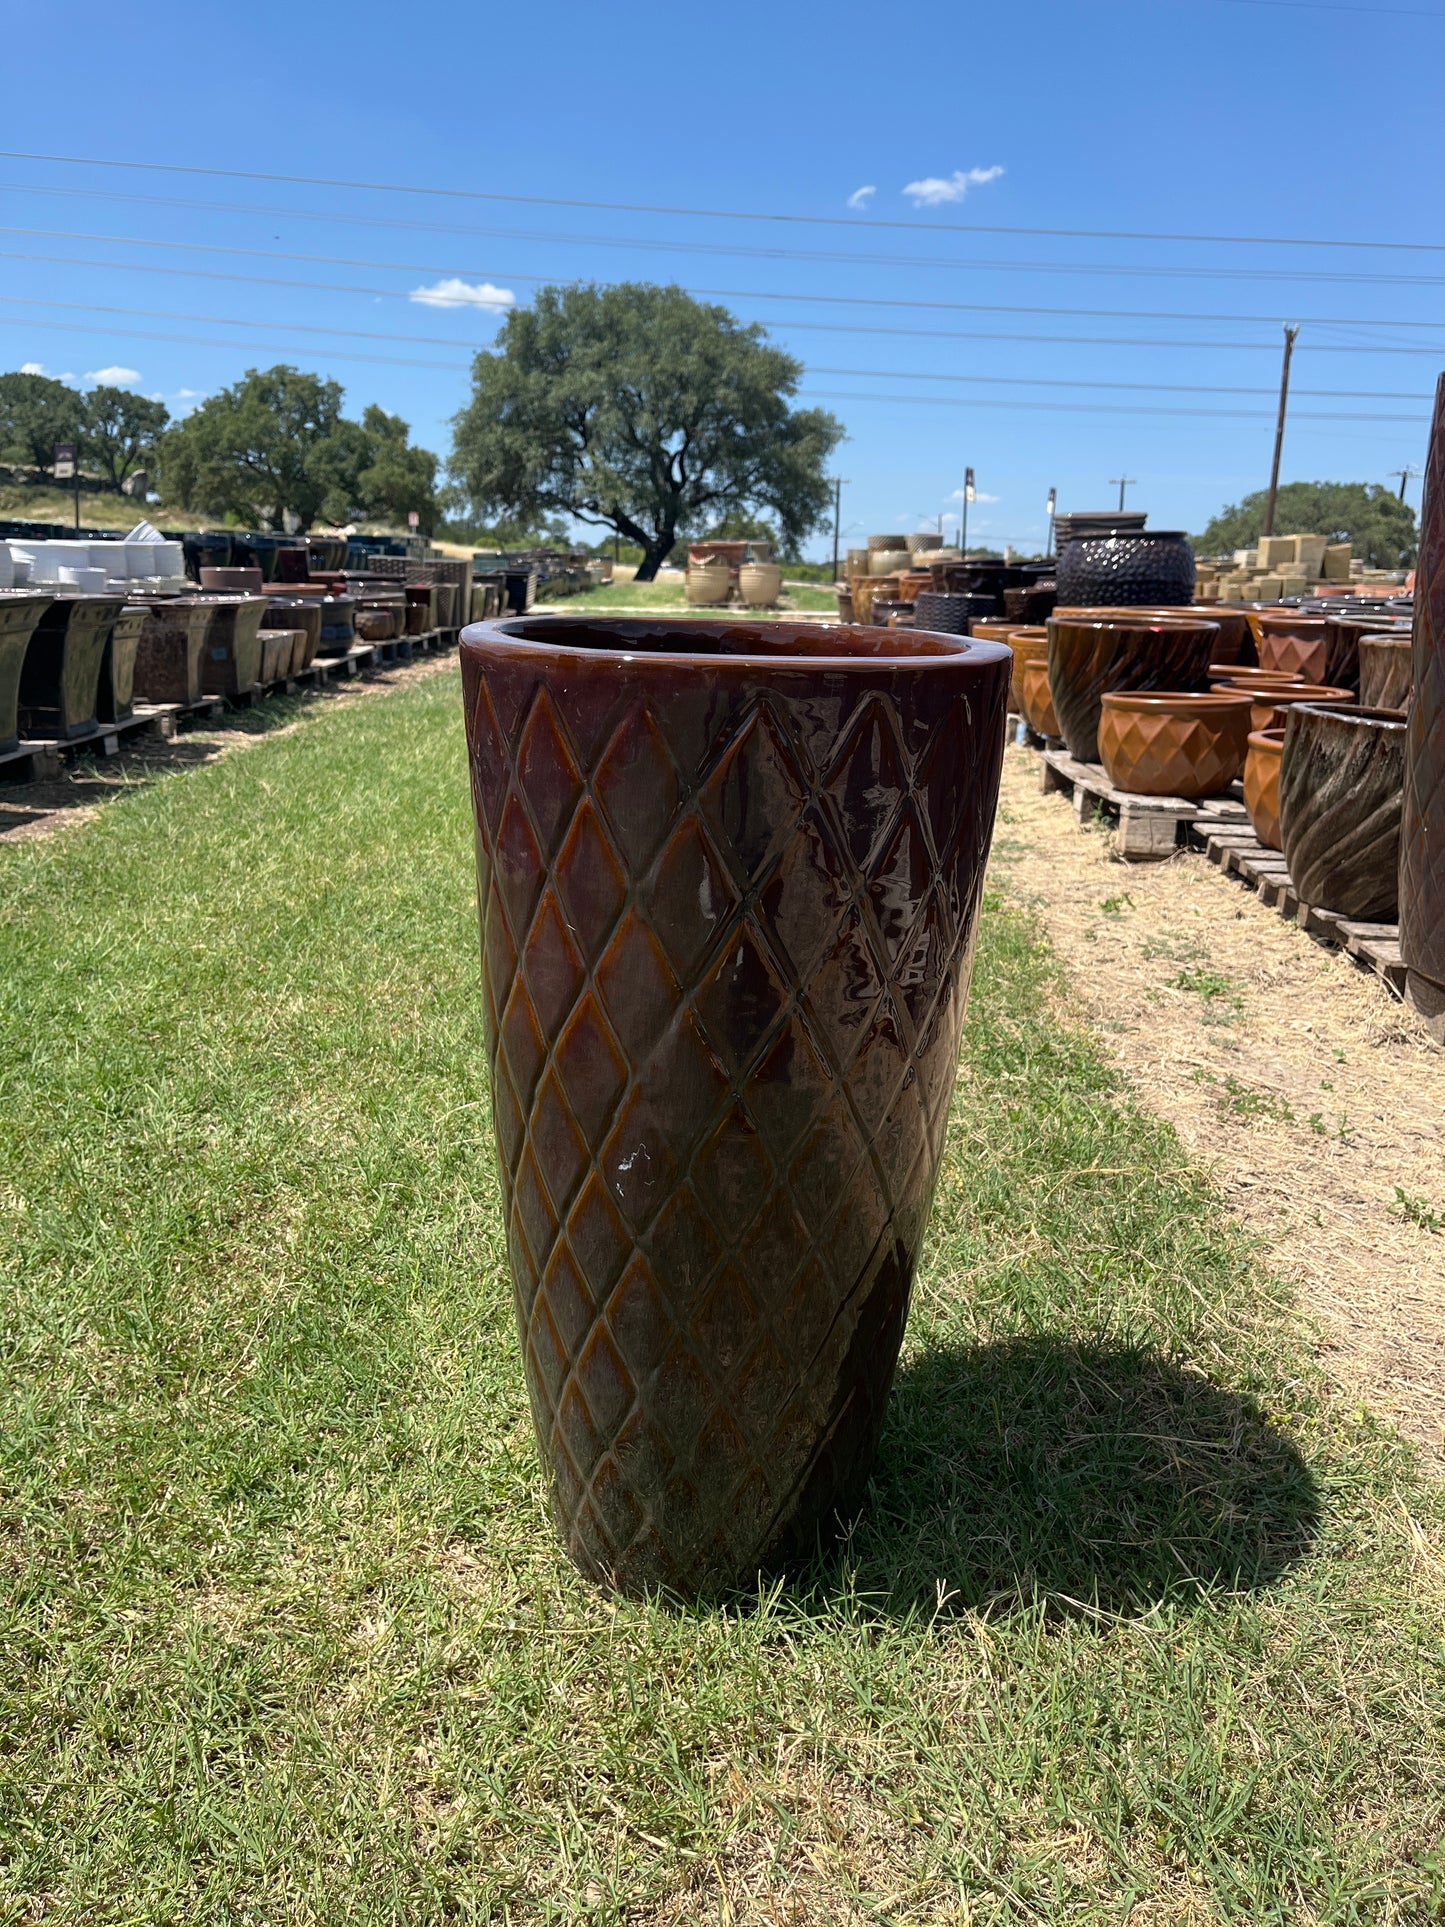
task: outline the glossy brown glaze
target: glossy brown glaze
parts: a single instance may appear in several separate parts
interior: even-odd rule
[[[607,1584],[707,1592],[741,1583],[813,1542],[861,1493],[890,1386],[943,1142],[1002,755],[1009,658],[1004,648],[916,632],[749,622],[592,620],[544,616],[469,627],[460,646],[477,841],[486,1032],[516,1311],[534,1419],[561,1535],[580,1566]]]
[[[1355,702],[1353,695],[1345,689],[1294,681],[1283,677],[1275,679],[1262,676],[1237,685],[1229,678],[1215,685],[1221,688],[1238,688],[1252,699],[1251,728],[1257,732],[1284,726],[1284,711],[1297,702],[1312,702],[1333,706]]]
[[[263,647],[259,636],[267,602],[261,597],[222,596],[215,599],[201,659],[202,689],[208,693],[235,694],[248,692],[262,679]]]
[[[1243,791],[1246,808],[1259,843],[1271,849],[1280,850],[1279,797],[1280,766],[1285,730],[1281,728],[1250,732],[1243,774]]]
[[[1325,617],[1301,612],[1283,611],[1258,615],[1258,655],[1261,668],[1303,682],[1321,684],[1329,680],[1325,673],[1328,657]]]
[[[1058,740],[1061,733],[1051,694],[1047,659],[1047,655],[1024,662],[1022,677],[1023,714],[1030,725],[1038,734]]]
[[[18,742],[18,701],[22,672],[30,642],[36,628],[53,601],[52,595],[19,591],[0,591],[0,753],[15,748]]]
[[[101,669],[107,642],[124,606],[124,598],[61,591],[36,623],[25,658],[18,690],[21,734],[70,738],[96,727]]]
[[[1134,794],[1195,799],[1220,793],[1234,781],[1243,767],[1250,719],[1250,698],[1242,693],[1216,690],[1205,692],[1109,692],[1104,695],[1098,734],[1100,757],[1114,787]]]
[[[1055,617],[1047,623],[1049,676],[1053,705],[1070,754],[1091,764],[1099,760],[1098,731],[1103,694],[1110,691],[1207,691],[1209,684],[1208,670],[1218,642],[1219,626],[1205,620],[1116,617],[1095,620]]]
[[[1278,791],[1281,844],[1299,900],[1341,917],[1362,921],[1394,921],[1397,911],[1401,811],[1405,761],[1405,724],[1395,712],[1302,704],[1288,709]]]
[[[1360,689],[1360,661],[1359,646],[1362,638],[1396,626],[1402,634],[1409,635],[1408,625],[1392,625],[1377,614],[1361,616],[1325,616],[1326,655],[1323,673],[1319,680],[1348,688],[1358,696]]]
[[[1445,1026],[1445,379],[1442,375],[1437,390],[1424,489],[1419,560],[1416,575],[1412,670],[1413,694],[1409,721],[1406,796],[1402,838],[1400,938],[1410,1000],[1432,1023]]]

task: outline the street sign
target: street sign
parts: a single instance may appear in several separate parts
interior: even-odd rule
[[[76,447],[72,444],[58,444],[54,446],[53,475],[56,480],[72,480],[77,474],[76,455]]]
[[[416,510],[408,511],[408,524],[411,529],[415,530],[419,528],[419,514]]]
[[[966,468],[964,498],[966,502],[971,504],[976,501],[976,495],[974,471],[971,467]]]

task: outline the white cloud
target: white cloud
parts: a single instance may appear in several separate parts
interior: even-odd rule
[[[993,504],[999,502],[1000,498],[985,491],[975,490],[974,503]],[[964,491],[961,487],[953,490],[947,499],[958,501],[963,499]]]
[[[184,387],[176,391],[176,398],[183,400],[193,399],[198,397],[201,391],[195,391]]]
[[[846,203],[849,208],[857,210],[866,209],[877,191],[876,186],[872,185],[866,185],[860,187],[849,196]]]
[[[114,386],[125,386],[139,381],[140,377],[139,371],[119,365],[113,365],[99,370],[87,372],[85,379],[98,384]]]
[[[413,289],[407,297],[413,302],[442,308],[478,307],[493,310],[507,309],[516,304],[514,292],[487,282],[472,285],[457,277],[450,277],[430,286]]]
[[[22,365],[20,372],[26,374],[41,376],[46,375],[46,370],[43,364],[35,361],[29,361]]]
[[[959,202],[965,199],[969,187],[986,185],[1001,177],[1006,170],[998,165],[986,168],[972,168],[966,171],[957,170],[948,178],[928,177],[908,184],[902,191],[905,196],[911,199],[916,207],[941,205]]]

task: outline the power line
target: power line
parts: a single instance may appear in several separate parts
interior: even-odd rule
[[[842,391],[806,391],[799,399],[882,403],[888,406],[907,405],[1002,409],[1035,412],[1060,412],[1140,416],[1206,418],[1257,421],[1273,421],[1270,411],[1158,407],[1129,404],[1115,405],[949,396],[884,395]],[[1291,415],[1291,420],[1348,421],[1429,426],[1430,416],[1381,415],[1371,412],[1300,411]]]
[[[808,372],[850,378],[937,380],[957,383],[986,382],[991,384],[1036,387],[1056,387],[1243,396],[1273,396],[1276,389],[1196,385],[985,376],[939,372],[886,370],[871,368],[839,368],[814,365]],[[1315,398],[1408,401],[1425,405],[1434,398],[1430,395],[1393,391],[1357,391],[1305,390],[1296,388],[1294,392]]]
[[[202,178],[236,180],[505,204],[649,214],[695,219],[756,221],[783,224],[875,229],[922,233],[947,232],[1020,235],[1041,238],[1113,239],[1257,246],[1332,247],[1372,250],[1445,253],[1445,245],[1417,242],[1147,231],[1047,228],[949,221],[903,221],[874,216],[823,216],[756,210],[733,210],[644,203],[598,201],[579,198],[506,194],[490,191],[215,168],[188,165],[0,150],[0,158],[69,166],[171,174]],[[1235,4],[1304,5],[1306,0],[1229,0]],[[1325,7],[1325,11],[1412,12],[1416,10]],[[1424,13],[1416,17],[1443,18],[1440,13]]]
[[[1000,304],[893,297],[709,288],[694,286],[686,291],[697,297],[733,300],[767,300],[913,311],[975,313],[1131,320],[1212,322],[1279,327],[1279,315],[1063,307],[1056,304]],[[1,234],[244,258],[444,276],[495,276],[536,286],[568,281],[566,276],[533,274],[498,268],[386,261],[229,245],[0,225]],[[1297,318],[1306,326],[1441,330],[1445,321],[1302,315]],[[272,285],[396,296],[404,291],[393,289],[349,289],[334,285],[277,279]],[[76,261],[75,265],[206,276],[199,268],[170,270],[154,265]],[[5,258],[63,261],[71,258],[10,253]],[[211,277],[263,282],[265,277]]]

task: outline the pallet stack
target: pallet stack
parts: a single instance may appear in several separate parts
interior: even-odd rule
[[[1353,557],[1351,543],[1331,544],[1322,536],[1299,534],[1262,538],[1255,548],[1236,551],[1230,562],[1196,561],[1196,602],[1265,602],[1342,593],[1346,588],[1402,586],[1406,578],[1402,572],[1369,568]]]

